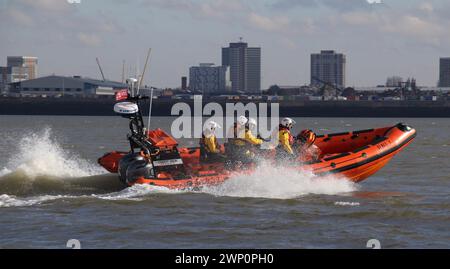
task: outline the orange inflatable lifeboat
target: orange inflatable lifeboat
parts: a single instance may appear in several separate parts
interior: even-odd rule
[[[217,163],[205,163],[200,159],[200,148],[178,148],[177,141],[160,129],[145,133],[145,137],[133,135],[129,136],[132,152],[112,152],[106,154],[98,160],[99,164],[112,173],[118,173],[121,181],[128,186],[136,184],[147,184],[179,189],[200,187],[206,185],[213,185],[222,183],[236,173],[251,173],[254,166],[246,167],[245,170],[235,166],[229,166],[229,162]],[[319,176],[334,174],[358,183],[374,174],[384,166],[398,153],[411,143],[416,135],[416,130],[406,125],[400,123],[396,125],[382,128],[323,135],[319,135],[312,146],[317,149],[317,155],[311,156],[300,155],[297,159],[287,164],[288,169],[307,170]],[[267,150],[263,153],[269,159],[275,156],[274,151]],[[138,151],[134,151],[137,147]]]
[[[359,182],[374,174],[387,164],[393,157],[411,143],[416,136],[416,130],[406,125],[400,123],[395,126],[357,131],[324,135],[318,137],[314,144],[321,150],[321,156],[319,159],[304,163],[303,169],[308,169],[317,175],[337,174],[355,182]]]

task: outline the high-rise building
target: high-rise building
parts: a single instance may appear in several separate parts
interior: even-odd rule
[[[243,42],[239,42],[235,43],[230,43],[228,47],[222,48],[222,66],[230,66],[230,75],[232,91],[240,91],[248,93],[260,93],[261,89],[261,48],[257,47],[248,47],[248,44]]]
[[[446,58],[440,58],[440,68],[439,87],[450,87],[450,57]]]
[[[0,93],[2,93],[6,92],[7,88],[8,81],[10,80],[11,68],[7,67],[0,67]]]
[[[319,87],[323,86],[325,82],[340,88],[344,88],[346,83],[346,57],[344,54],[338,53],[332,50],[322,50],[320,54],[311,54],[311,86],[315,86]]]
[[[189,88],[194,91],[199,91],[203,93],[207,93],[222,92],[228,91],[231,85],[230,80],[230,74],[228,66],[216,66],[211,63],[202,63],[198,66],[190,67],[189,74]]]
[[[11,82],[16,82],[24,80],[34,79],[37,78],[37,69],[38,59],[37,57],[21,56],[7,56],[7,67],[11,68]]]
[[[182,76],[181,79],[181,89],[185,91],[186,89],[187,91],[187,78],[186,76]]]
[[[4,92],[8,90],[8,85],[11,83],[23,81],[37,78],[37,66],[38,58],[34,57],[22,56],[7,56],[7,67],[0,67],[0,92]]]

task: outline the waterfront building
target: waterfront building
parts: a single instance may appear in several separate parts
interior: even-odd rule
[[[7,65],[11,70],[11,74],[10,72],[11,77],[9,82],[16,82],[24,80],[28,80],[37,78],[38,73],[37,75],[38,58],[36,57],[22,56],[7,56]]]
[[[446,57],[448,58],[440,58],[440,74],[438,87],[450,87],[450,57]]]
[[[337,53],[333,50],[322,50],[321,53],[315,54],[311,54],[311,60],[310,64],[311,72],[311,86],[322,87],[325,82],[340,88],[344,88],[346,84],[346,55],[339,53]]]
[[[117,90],[127,88],[127,85],[119,82],[97,80],[95,79],[85,78],[78,76],[69,77],[52,75],[35,79],[10,83],[10,92],[13,94],[17,94],[21,96],[36,97],[88,97],[109,96],[113,96]]]
[[[21,56],[7,56],[7,66],[4,67],[0,67],[0,93],[4,93],[8,91],[9,87],[8,84],[10,83],[17,82],[30,79],[35,79],[37,76],[37,67],[38,59],[37,57]]]
[[[230,75],[232,91],[236,92],[240,91],[246,93],[261,93],[261,48],[257,47],[248,47],[248,44],[243,42],[237,42],[235,43],[230,43],[228,47],[222,48],[222,66],[230,66]]]
[[[203,93],[213,93],[224,92],[229,91],[231,85],[230,80],[230,68],[227,66],[216,66],[212,63],[202,63],[198,66],[194,66],[190,67],[189,74],[189,88],[194,91],[199,91]]]

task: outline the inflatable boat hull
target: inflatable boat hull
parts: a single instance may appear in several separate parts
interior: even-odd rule
[[[410,144],[416,136],[416,131],[410,127],[402,124],[398,124],[390,127],[332,134],[318,136],[314,145],[320,149],[321,153],[318,159],[312,160],[299,160],[290,164],[287,169],[309,171],[318,176],[333,175],[356,182],[361,182],[377,172],[382,168],[397,154]],[[180,148],[179,152],[187,171],[183,175],[168,173],[160,173],[153,178],[140,177],[127,185],[142,184],[147,184],[177,189],[200,187],[206,185],[214,185],[219,184],[230,178],[234,174],[251,173],[254,168],[248,167],[244,170],[238,169],[230,170],[224,163],[206,164],[200,162],[200,150],[196,148]],[[98,162],[111,173],[117,173],[120,159],[128,153],[124,152],[113,152],[104,155]]]

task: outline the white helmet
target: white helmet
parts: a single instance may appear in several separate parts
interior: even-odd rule
[[[249,118],[248,123],[246,124],[248,124],[250,128],[256,128],[257,126],[257,121],[253,118]]]
[[[282,126],[290,129],[290,128],[294,127],[292,126],[296,124],[296,123],[293,119],[289,118],[284,118],[283,120],[282,118],[281,125]]]
[[[248,120],[245,116],[239,116],[237,120],[238,125],[245,126],[247,124]]]
[[[221,127],[217,122],[213,121],[209,121],[205,124],[205,128],[204,129],[208,131],[214,132],[216,129],[220,129]]]

